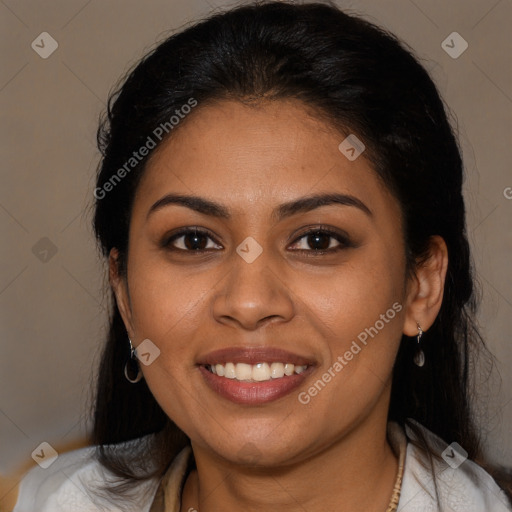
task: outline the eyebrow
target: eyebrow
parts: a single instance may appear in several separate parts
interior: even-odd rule
[[[374,213],[361,200],[352,195],[336,193],[326,193],[302,197],[298,199],[279,205],[272,213],[272,220],[278,222],[295,214],[308,212],[320,207],[335,204],[354,207],[362,211],[367,215],[372,217]],[[148,212],[147,217],[167,206],[172,205],[177,205],[189,208],[202,214],[224,219],[229,220],[233,217],[227,208],[221,204],[208,199],[193,195],[175,194],[167,194],[152,205]]]

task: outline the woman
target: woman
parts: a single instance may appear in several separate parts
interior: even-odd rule
[[[169,38],[143,59],[113,96],[98,138],[103,157],[97,179],[94,226],[103,254],[108,257],[113,295],[112,318],[98,383],[92,447],[62,455],[50,468],[33,470],[23,481],[16,511],[98,510],[187,511],[347,510],[364,512],[433,510],[512,511],[504,490],[485,469],[472,413],[468,371],[475,354],[485,349],[473,322],[476,308],[462,194],[463,171],[459,149],[438,92],[427,73],[397,39],[376,26],[328,5],[269,2],[240,7],[213,17]]]

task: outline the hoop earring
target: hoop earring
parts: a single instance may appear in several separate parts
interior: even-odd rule
[[[420,341],[423,334],[423,331],[418,322],[417,324],[418,329],[417,342],[418,344],[416,352],[413,359],[414,363],[419,367],[423,366],[425,362],[425,356],[423,351],[420,345]]]
[[[130,346],[130,355],[127,360],[124,367],[124,374],[126,378],[130,383],[134,384],[138,382],[142,379],[143,375],[137,360],[136,355],[136,351],[133,347],[130,339],[128,337]]]

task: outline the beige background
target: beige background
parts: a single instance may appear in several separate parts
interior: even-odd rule
[[[97,256],[90,223],[93,183],[98,157],[94,139],[98,116],[103,109],[109,91],[125,71],[166,34],[226,3],[220,0],[153,0],[146,2],[131,0],[0,0],[1,40],[0,100],[2,116],[2,185],[0,193],[0,227],[2,235],[0,279],[1,334],[0,379],[0,475],[12,474],[42,441],[61,447],[83,438],[87,429],[87,409],[92,390],[93,372],[105,334],[104,269]],[[488,406],[481,419],[489,431],[488,448],[499,462],[512,464],[512,356],[510,336],[512,329],[512,281],[510,258],[512,247],[512,148],[511,110],[512,96],[510,23],[512,16],[512,0],[378,0],[338,1],[339,5],[361,13],[399,35],[417,52],[433,75],[447,101],[456,116],[467,169],[466,196],[468,203],[469,232],[484,299],[480,320],[487,342],[496,356],[503,383],[494,378],[491,393],[482,398]],[[470,46],[457,60],[450,57],[440,45],[453,30],[460,33]],[[33,40],[45,30],[59,43],[57,51],[44,60],[30,47]],[[47,236],[58,252],[43,254],[49,243],[39,241]]]

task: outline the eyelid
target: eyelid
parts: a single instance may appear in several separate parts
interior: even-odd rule
[[[313,225],[311,226],[305,227],[303,231],[293,236],[292,244],[295,244],[303,238],[312,234],[319,233],[326,235],[337,240],[340,245],[336,247],[322,250],[306,249],[296,249],[295,252],[309,253],[313,255],[332,254],[344,248],[356,247],[356,244],[352,240],[348,233],[343,230],[324,225]]]
[[[339,244],[337,247],[322,250],[308,249],[294,249],[293,252],[308,253],[312,256],[317,255],[332,254],[344,248],[348,248],[357,246],[352,241],[349,235],[343,230],[323,225],[313,225],[304,227],[301,233],[293,235],[292,240],[288,245],[295,244],[302,239],[309,235],[317,233],[321,233],[337,240]],[[176,252],[198,254],[202,254],[213,251],[210,249],[189,250],[176,248],[171,246],[171,242],[190,234],[196,234],[203,235],[211,239],[217,245],[221,245],[213,234],[208,229],[194,226],[184,227],[165,235],[159,245],[163,248]],[[214,251],[220,249],[212,249]]]
[[[211,239],[217,245],[221,245],[217,240],[215,236],[212,232],[205,228],[193,226],[183,227],[166,234],[162,239],[159,245],[165,249],[169,249],[171,242],[176,240],[184,236],[191,234],[196,234],[203,235]],[[196,251],[172,248],[170,249],[179,252],[188,252],[192,253],[195,252],[199,253],[204,250],[198,250]]]

